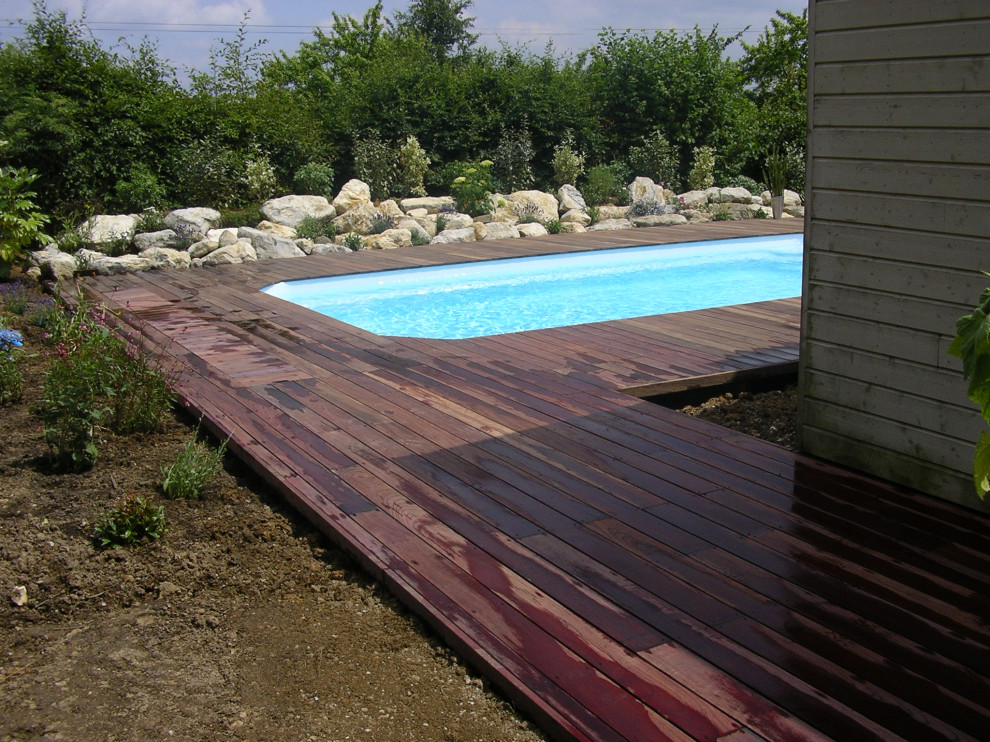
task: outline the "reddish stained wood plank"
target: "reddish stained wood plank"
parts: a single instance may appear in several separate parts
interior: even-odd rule
[[[134,310],[123,319],[155,345],[187,326],[186,346],[161,348],[196,370],[185,393],[200,401],[214,429],[234,432],[233,445],[293,502],[347,547],[562,738],[608,739],[617,731],[605,705],[528,664],[499,634],[523,616],[547,642],[544,669],[571,656],[592,662],[587,681],[620,687],[623,672],[689,689],[682,725],[697,739],[709,734],[691,723],[719,719],[721,738],[815,739],[816,729],[840,739],[893,739],[900,733],[965,739],[987,716],[967,698],[986,693],[989,637],[984,621],[990,527],[947,505],[643,404],[616,391],[623,385],[795,357],[798,302],[783,301],[466,341],[381,338],[247,289],[289,278],[504,256],[625,246],[649,234],[639,232],[410,249],[391,254],[330,256],[203,271],[96,279],[92,285]],[[654,231],[658,241],[750,234],[761,225],[733,224]],[[508,609],[509,624],[486,629],[449,593]],[[511,576],[512,589],[484,598],[485,579],[455,577],[450,590],[439,574],[468,575],[468,564]],[[631,735],[661,725],[659,700],[632,714]],[[650,584],[642,586],[592,560],[573,557],[568,540]],[[296,368],[303,377],[284,381],[258,360],[264,356]],[[545,612],[571,632],[561,644],[538,618]],[[656,671],[624,662],[620,646],[633,650]],[[381,540],[402,533],[403,557]],[[194,321],[168,320],[179,306],[193,312]],[[657,477],[658,467],[683,480],[677,487]],[[773,223],[770,230],[795,232],[800,225]],[[666,588],[676,607],[651,591]],[[897,665],[886,677],[879,656]],[[206,322],[224,328],[220,341]]]

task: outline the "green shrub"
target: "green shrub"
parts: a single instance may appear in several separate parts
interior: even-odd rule
[[[327,237],[332,238],[336,236],[337,230],[331,218],[319,218],[307,214],[296,228],[296,234],[298,238],[302,238],[314,240],[323,237]]]
[[[245,162],[243,174],[241,180],[244,190],[244,194],[249,201],[260,202],[267,201],[276,195],[278,184],[276,173],[268,157],[259,150],[254,156]]]
[[[221,209],[238,204],[244,166],[242,158],[234,151],[216,139],[208,138],[196,141],[181,150],[174,163],[175,172],[173,180],[176,184],[177,200],[186,206],[209,207]]]
[[[489,160],[485,160],[478,163],[468,163],[460,175],[454,179],[450,186],[452,194],[456,201],[458,210],[473,216],[479,216],[493,211],[491,196],[493,185],[490,172],[493,163]]]
[[[0,303],[5,311],[15,315],[22,316],[25,314],[28,303],[28,293],[24,285],[18,281],[0,284]]]
[[[493,156],[493,178],[499,190],[507,193],[531,188],[535,180],[532,164],[534,152],[531,136],[524,127],[514,131],[503,129],[501,137]]]
[[[256,225],[264,219],[259,209],[259,205],[253,205],[240,208],[234,208],[228,207],[219,209],[221,216],[218,227],[222,229],[232,229],[243,226]]]
[[[431,161],[415,136],[409,136],[399,150],[399,160],[401,187],[403,195],[422,196],[427,195],[424,185],[424,179]]]
[[[543,221],[543,225],[547,230],[549,234],[557,234],[561,233],[562,229],[562,224],[559,219],[551,219],[544,222]]]
[[[343,244],[351,250],[354,251],[358,251],[363,249],[365,245],[364,237],[356,232],[351,232],[346,234],[343,240]]]
[[[587,174],[585,184],[581,191],[588,205],[601,205],[613,201],[620,202],[624,196],[628,200],[628,193],[623,176],[624,166],[620,163],[614,163],[610,165],[600,165],[592,167]]]
[[[159,181],[156,175],[143,163],[133,165],[127,177],[116,184],[115,195],[112,204],[114,208],[123,212],[138,212],[148,209],[162,209],[166,207],[167,203],[166,189]]]
[[[591,220],[590,224],[593,225],[598,223],[601,219],[601,214],[600,209],[596,206],[587,206],[586,212]]]
[[[40,212],[33,201],[36,193],[27,189],[39,177],[25,168],[0,167],[0,279],[8,277],[12,265],[25,261],[27,249],[37,240],[48,241],[47,236],[40,231],[48,221],[48,217]],[[0,147],[5,146],[5,142],[0,141]]]
[[[386,231],[395,227],[395,218],[390,215],[378,211],[372,218],[370,234],[374,235],[381,234]]]
[[[144,498],[132,496],[124,501],[117,507],[109,509],[98,521],[95,526],[95,536],[97,544],[100,548],[112,548],[136,544],[145,539],[159,539],[167,530],[165,520],[164,507],[155,505]]]
[[[517,205],[514,208],[514,213],[518,224],[535,223],[543,223],[542,212],[539,207],[532,203],[528,203],[521,206]]]
[[[694,161],[688,177],[688,187],[692,190],[704,190],[714,185],[715,151],[711,147],[703,146],[694,149]]]
[[[164,212],[150,208],[143,211],[138,218],[135,228],[135,233],[146,233],[159,231],[165,229],[164,218]]]
[[[649,135],[643,138],[641,144],[632,146],[629,151],[629,162],[634,175],[647,177],[670,188],[675,190],[679,189],[678,177],[679,164],[674,150],[660,129],[656,129]]]
[[[372,199],[377,201],[386,199],[390,196],[398,178],[398,152],[384,141],[380,140],[377,131],[372,130],[354,143],[354,165],[356,177],[368,184]]]
[[[572,135],[568,134],[562,143],[555,148],[552,163],[555,183],[558,187],[567,184],[575,185],[584,170],[585,157],[576,150]]]
[[[744,175],[737,175],[725,180],[722,187],[739,187],[746,188],[752,194],[758,196],[768,189],[764,184]]]
[[[418,230],[411,230],[411,244],[414,246],[418,246],[430,244],[431,240],[426,232]]]
[[[329,165],[317,162],[310,162],[297,169],[293,177],[294,189],[298,195],[311,195],[322,196],[329,200],[334,199],[334,171]]]
[[[664,205],[659,204],[656,200],[638,199],[631,204],[627,213],[628,215],[637,217],[642,216],[663,214],[666,213]]]
[[[199,427],[186,443],[183,450],[171,465],[162,469],[163,478],[162,488],[165,495],[173,499],[199,499],[220,469],[226,449],[227,441],[223,441],[218,448],[212,449],[206,444],[198,440]]]

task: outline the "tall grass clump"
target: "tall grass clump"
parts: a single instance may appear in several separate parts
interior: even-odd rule
[[[166,496],[173,499],[199,499],[220,469],[226,449],[227,441],[223,441],[218,448],[212,449],[205,443],[198,440],[199,426],[186,443],[183,450],[171,465],[162,469],[163,478],[162,489]]]

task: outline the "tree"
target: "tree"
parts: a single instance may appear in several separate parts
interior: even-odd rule
[[[395,13],[396,27],[399,32],[412,32],[421,34],[430,44],[437,58],[446,58],[452,56],[455,51],[457,55],[463,55],[474,45],[478,37],[470,32],[475,18],[462,16],[464,12],[473,4],[473,0],[413,0],[406,12]]]
[[[747,93],[759,108],[759,125],[758,136],[765,141],[775,141],[782,147],[787,144],[803,146],[806,139],[807,105],[807,68],[808,20],[806,10],[800,15],[779,10],[754,45],[743,43],[745,53],[739,63],[745,80]]]

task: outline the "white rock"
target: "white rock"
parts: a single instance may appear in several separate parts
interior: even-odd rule
[[[177,268],[188,269],[191,265],[191,255],[186,251],[182,251],[168,248],[158,247],[152,247],[139,252],[139,257],[150,260],[154,268],[170,269]]]
[[[429,211],[424,208],[414,208],[406,211],[406,216],[411,218],[416,219],[420,217],[425,217],[429,215]]]
[[[206,239],[214,241],[224,246],[227,244],[232,244],[238,240],[238,229],[226,228],[209,230],[206,235]]]
[[[448,229],[439,233],[431,240],[431,244],[445,244],[466,242],[475,241],[475,231],[473,226],[460,229],[456,229],[452,230]]]
[[[640,201],[654,201],[661,205],[665,205],[665,199],[663,187],[655,184],[653,180],[649,178],[640,176],[635,178],[628,186],[628,190],[631,202]]]
[[[296,235],[295,229],[282,225],[271,222],[267,220],[264,220],[257,225],[257,229],[262,232],[286,239],[295,239]]]
[[[371,235],[366,238],[366,249],[381,249],[386,250],[412,246],[411,231],[407,229],[397,228],[384,231],[380,234],[375,235]]]
[[[560,218],[561,224],[577,224],[583,227],[588,227],[591,223],[591,218],[583,208],[573,208],[562,215]]]
[[[677,200],[687,208],[692,208],[698,206],[708,204],[708,195],[705,191],[693,190],[678,195]]]
[[[633,228],[633,224],[627,219],[604,219],[589,227],[587,231],[593,232],[598,231],[609,231]]]
[[[202,258],[220,247],[218,241],[207,239],[203,239],[190,246],[187,251],[192,259]]]
[[[658,215],[647,215],[639,217],[633,217],[631,220],[634,226],[639,227],[666,226],[684,224],[688,222],[687,218],[679,214],[662,214]]]
[[[336,228],[338,234],[350,232],[357,232],[365,235],[371,231],[374,220],[380,213],[371,202],[367,201],[354,206],[335,218],[332,222]]]
[[[252,262],[257,260],[257,254],[254,248],[249,242],[241,240],[234,244],[219,248],[208,254],[206,257],[202,258],[200,264],[203,266],[212,266],[230,264],[237,264],[245,262]]]
[[[517,210],[531,204],[535,205],[539,210],[541,220],[545,221],[556,219],[559,213],[559,204],[555,196],[541,191],[531,190],[515,192],[506,197]]]
[[[390,216],[401,218],[405,216],[405,213],[394,200],[389,199],[379,203],[378,208],[381,213]]]
[[[418,197],[402,199],[400,203],[402,210],[408,215],[413,216],[409,211],[420,209],[425,209],[428,214],[434,214],[438,213],[446,208],[448,209],[456,207],[456,202],[451,196],[442,196],[440,197]]]
[[[150,270],[156,267],[152,260],[138,255],[124,255],[116,257],[104,256],[89,263],[101,275],[109,276],[141,271]]]
[[[579,190],[573,185],[566,184],[561,186],[557,193],[557,198],[559,202],[559,213],[562,214],[577,209],[586,209],[587,205],[585,200]]]
[[[336,215],[336,210],[324,197],[311,195],[291,195],[267,201],[261,206],[260,211],[267,221],[295,229],[308,217],[319,219],[333,219]]]
[[[405,218],[397,221],[396,225],[396,229],[405,229],[410,231],[411,235],[418,235],[419,239],[424,242],[428,242],[435,233],[435,228],[433,234],[429,233],[425,227],[420,224],[417,220],[409,218]]]
[[[784,198],[784,206],[798,206],[802,204],[801,196],[796,192],[785,189],[783,194]]]
[[[539,237],[548,235],[549,233],[545,226],[539,223],[529,223],[516,225],[517,230],[521,236],[530,237]]]
[[[753,196],[746,188],[739,187],[720,188],[720,203],[733,203],[748,204],[752,203]]]
[[[314,244],[311,253],[313,255],[326,255],[340,253],[350,253],[351,251],[347,246],[330,243],[321,243],[319,244]]]
[[[168,213],[164,220],[165,227],[173,230],[181,237],[188,239],[205,236],[209,230],[216,228],[220,221],[221,217],[220,213],[213,209],[197,207],[177,210]]]
[[[452,213],[446,215],[446,223],[445,230],[456,230],[474,226],[474,218],[467,214],[461,213]]]
[[[27,604],[28,600],[27,590],[25,586],[15,586],[12,591],[10,597],[11,602],[18,607],[22,607]]]
[[[30,253],[30,260],[40,269],[43,276],[60,281],[72,279],[77,264],[74,256],[63,252],[53,245],[49,245],[45,249]]]
[[[567,223],[561,223],[561,233],[583,233],[588,231],[585,226],[575,222],[569,222]]]
[[[521,233],[516,226],[502,222],[475,222],[474,227],[476,241],[489,240],[519,238]]]
[[[338,216],[360,205],[371,204],[370,186],[362,181],[357,179],[353,179],[344,184],[339,193],[332,203],[336,213]]]
[[[138,219],[133,215],[94,215],[77,228],[85,245],[99,249],[106,245],[123,240],[129,242],[133,239]]]
[[[152,248],[177,249],[181,247],[183,243],[182,238],[171,229],[167,229],[154,232],[134,234],[133,243],[136,249],[140,252]]]
[[[306,254],[290,239],[269,234],[255,236],[250,243],[255,251],[255,256],[257,260],[279,259],[297,257],[302,257]]]
[[[622,219],[626,218],[629,207],[619,206],[609,204],[607,205],[598,206],[599,217],[601,220],[608,219]]]

